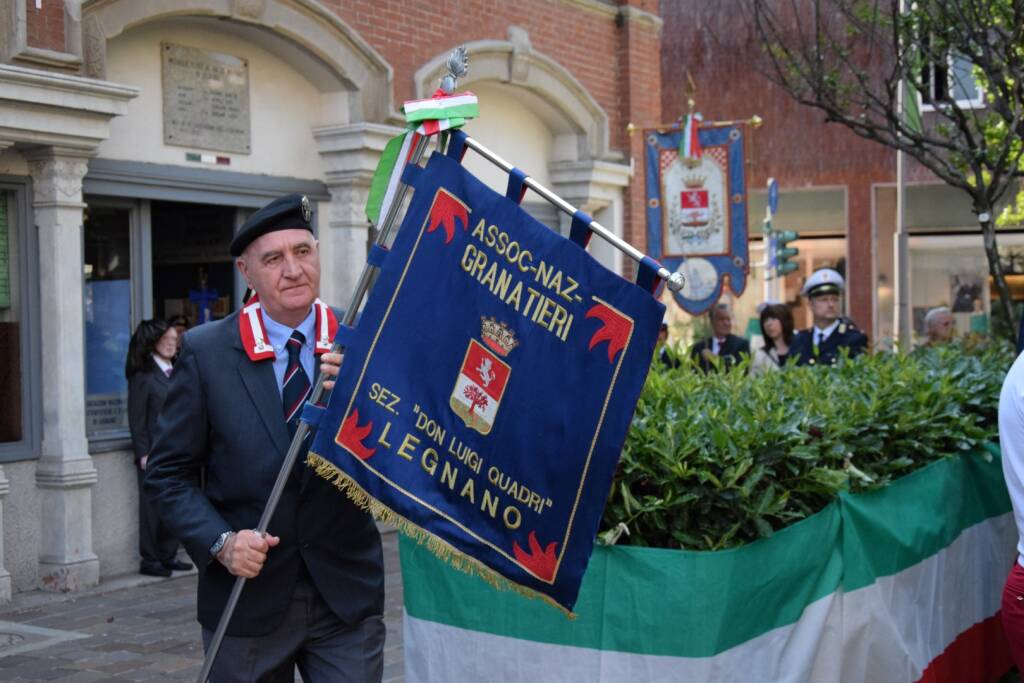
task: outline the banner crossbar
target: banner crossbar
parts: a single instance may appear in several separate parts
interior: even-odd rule
[[[650,257],[595,220],[590,220],[589,229],[604,240],[627,255],[639,264]],[[527,175],[523,183],[562,212],[572,216],[577,213],[577,209],[548,188]],[[464,139],[465,146],[472,149],[482,157],[507,173],[511,172],[514,166],[506,160],[467,134]],[[683,276],[677,272],[673,273],[659,263],[656,273],[659,278],[665,281],[671,291],[680,291],[684,284]]]

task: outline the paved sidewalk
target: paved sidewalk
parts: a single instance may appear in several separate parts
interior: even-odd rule
[[[170,579],[151,579],[135,575],[116,578],[85,594],[66,595],[37,592],[17,595],[12,603],[0,609],[0,680],[12,682],[37,681],[64,681],[68,682],[196,680],[202,664],[200,629],[195,619],[195,571]],[[385,609],[387,632],[384,661],[384,682],[403,683],[402,589],[395,532],[383,535],[387,595]]]

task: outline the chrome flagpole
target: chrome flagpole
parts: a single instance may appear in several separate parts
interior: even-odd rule
[[[595,220],[590,220],[589,229],[614,247],[620,250],[639,264],[648,256]],[[524,184],[561,211],[571,216],[576,213],[577,209],[553,192],[529,176],[524,179]],[[464,139],[464,144],[507,173],[514,169],[513,165],[468,135]],[[669,289],[674,292],[681,290],[684,285],[683,276],[677,272],[672,272],[659,264],[656,275],[666,282]]]

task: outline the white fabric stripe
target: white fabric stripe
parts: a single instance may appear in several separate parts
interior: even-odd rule
[[[318,299],[314,302],[317,309],[317,319],[319,323],[318,336],[314,346],[330,348],[327,307],[324,303]]]
[[[399,152],[390,176],[384,198],[382,199],[379,220],[383,221],[387,214],[397,194],[398,188],[410,151],[414,135],[411,131],[406,133],[402,146]]]
[[[843,631],[845,635],[843,654],[846,668],[856,663],[864,665],[865,677],[856,680],[905,680],[917,680],[929,663],[939,656],[960,633],[995,614],[1000,608],[1002,588],[1014,560],[1017,534],[1012,514],[1008,513],[969,527],[949,546],[934,556],[895,575],[879,579],[871,586],[852,592],[844,603]],[[887,659],[878,657],[880,643],[886,643],[888,652],[898,655]]]
[[[260,305],[258,302],[244,308],[244,311],[247,316],[252,331],[255,349],[258,352],[262,352],[267,345],[260,320],[259,313]]]
[[[477,103],[478,99],[476,95],[469,94],[448,97],[406,101],[403,105],[403,109],[406,114],[412,113],[426,109],[438,109]]]
[[[1015,554],[1016,532],[1011,513],[969,527],[947,548],[913,567],[847,594],[838,591],[809,605],[795,624],[777,628],[710,658],[696,658],[644,655],[541,643],[471,631],[404,615],[406,680],[410,683],[497,681],[531,683],[571,681],[776,681],[797,683],[887,681],[917,681],[927,664],[940,655],[956,636],[998,611],[1002,585]]]

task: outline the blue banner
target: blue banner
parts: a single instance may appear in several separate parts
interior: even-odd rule
[[[686,311],[695,315],[707,310],[722,296],[725,281],[737,297],[745,291],[749,257],[744,152],[744,129],[742,125],[702,126],[698,130],[699,147],[696,158],[683,158],[680,154],[680,129],[665,131],[645,130],[648,245],[651,256],[668,268],[682,273],[685,283],[681,291],[674,293],[675,300]]]
[[[458,566],[572,611],[624,440],[650,362],[664,307],[646,291],[601,266],[584,249],[533,219],[514,201],[489,189],[449,157],[434,153],[425,169],[410,165],[404,175],[415,191],[407,214],[354,333],[341,330],[347,349],[338,382],[311,446],[310,464],[352,497]]]

